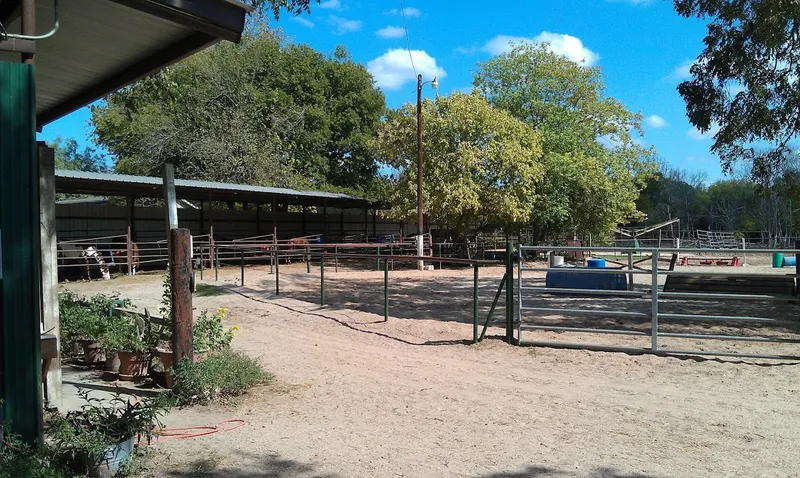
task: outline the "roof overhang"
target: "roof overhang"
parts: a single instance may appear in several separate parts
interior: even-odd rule
[[[39,128],[69,113],[186,57],[221,40],[239,42],[250,7],[232,0],[62,0],[59,4],[60,27],[53,37],[35,42],[37,105],[37,124]],[[0,0],[0,20],[9,33],[20,33],[20,0]],[[37,33],[48,32],[54,24],[54,0],[35,0]],[[19,53],[0,51],[0,61],[20,61]],[[31,47],[31,42],[16,40],[18,52]]]
[[[175,183],[176,197],[182,200],[232,202],[258,204],[271,204],[274,199],[277,204],[286,205],[315,206],[321,207],[325,206],[346,209],[379,209],[381,206],[361,198],[345,194],[319,191],[306,191],[283,188],[265,187],[191,180],[176,179]],[[141,198],[164,198],[162,178],[152,177],[88,172],[65,170],[56,170],[55,179],[57,193],[82,194],[98,196],[111,196]]]

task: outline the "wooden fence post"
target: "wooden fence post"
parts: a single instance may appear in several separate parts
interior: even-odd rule
[[[183,228],[178,228],[170,230],[170,265],[172,313],[172,342],[174,366],[178,366],[183,358],[193,359],[193,352],[192,325],[193,321],[192,306],[192,296],[190,288],[190,282],[192,274],[190,241],[191,235],[189,229]]]

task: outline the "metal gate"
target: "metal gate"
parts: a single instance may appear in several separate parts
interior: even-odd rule
[[[766,270],[758,272],[733,267],[742,251],[713,249],[641,249],[592,247],[591,254],[606,258],[618,268],[594,268],[552,265],[555,251],[576,255],[589,251],[587,247],[519,246],[516,295],[515,341],[521,345],[528,345],[672,355],[698,355],[800,360],[800,327],[795,267],[790,274]],[[710,264],[700,270],[675,270],[676,260],[699,254],[731,255],[730,266],[723,269]],[[782,253],[799,256],[800,250],[747,250],[748,255]],[[739,288],[758,289],[719,292],[709,289],[710,284],[724,285],[729,282]],[[765,284],[773,282],[790,286],[781,293],[768,292]],[[551,337],[566,334],[587,337],[591,340],[579,342]],[[587,288],[585,278],[603,287],[616,280],[614,288]],[[526,257],[543,256],[548,262],[526,262]],[[558,284],[554,277],[577,284],[571,287]],[[764,350],[753,350],[752,343],[765,343]],[[730,341],[726,347],[710,346],[720,341]],[[687,283],[683,290],[668,284]],[[532,338],[523,338],[523,332],[535,334]],[[669,268],[659,267],[666,262],[671,263]]]

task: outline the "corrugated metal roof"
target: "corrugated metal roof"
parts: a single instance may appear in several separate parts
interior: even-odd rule
[[[274,197],[283,204],[321,205],[328,203],[334,207],[375,207],[372,203],[362,198],[346,194],[318,191],[307,191],[284,188],[266,187],[194,180],[176,179],[175,184],[178,197],[182,199],[209,200],[209,195],[215,200],[223,201],[228,200],[254,202],[259,200],[264,203]],[[56,187],[59,192],[69,193],[145,197],[162,197],[162,178],[153,177],[65,170],[56,170]]]

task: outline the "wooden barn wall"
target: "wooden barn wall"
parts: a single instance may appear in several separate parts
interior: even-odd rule
[[[325,242],[335,242],[346,236],[373,235],[373,215],[371,211],[365,216],[363,211],[345,209],[343,218],[340,210],[328,209],[326,228],[323,213],[307,213],[291,212],[276,212],[276,221],[279,239],[326,233]],[[56,209],[57,234],[59,240],[76,240],[126,234],[127,228],[127,207],[101,204],[57,204]],[[192,235],[203,235],[208,233],[212,218],[216,240],[230,240],[272,233],[272,215],[271,211],[241,210],[207,209],[203,211],[190,209],[178,209],[180,227],[190,228]],[[166,238],[165,215],[163,208],[148,208],[136,207],[134,214],[135,241],[156,241]],[[379,216],[374,220],[376,236],[401,235],[401,223],[384,220]]]

